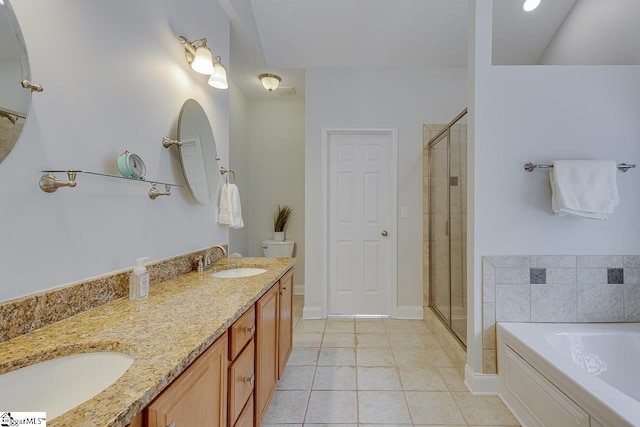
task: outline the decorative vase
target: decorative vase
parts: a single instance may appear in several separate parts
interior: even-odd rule
[[[274,240],[277,241],[284,241],[285,239],[285,231],[279,232],[274,231]]]

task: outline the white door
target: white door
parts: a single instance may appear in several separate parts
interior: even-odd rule
[[[395,283],[391,273],[395,271],[394,235],[392,236],[396,198],[391,176],[392,162],[395,158],[392,152],[392,144],[394,136],[392,132],[343,131],[328,133],[328,199],[329,219],[328,246],[329,253],[328,314],[379,315],[391,315]]]

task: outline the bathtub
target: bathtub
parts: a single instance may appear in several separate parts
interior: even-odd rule
[[[499,392],[500,397],[524,426],[566,427],[571,426],[640,426],[640,323],[606,324],[498,323],[497,327]]]

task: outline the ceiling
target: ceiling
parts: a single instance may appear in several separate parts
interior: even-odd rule
[[[506,0],[493,0],[493,29],[492,64],[497,65],[514,65],[537,64],[546,48],[575,4],[577,0],[555,0],[542,2],[538,8],[531,12],[522,11],[522,1]]]
[[[231,51],[229,64],[231,80],[252,100],[304,99],[305,69],[311,67],[467,67],[468,0],[218,0],[229,16],[231,23]],[[538,64],[546,48],[566,22],[571,21],[570,27],[582,30],[569,49],[593,50],[594,40],[585,46],[586,36],[602,39],[608,33],[618,35],[607,40],[604,51],[624,44],[627,52],[635,52],[640,42],[628,43],[625,39],[635,39],[638,29],[636,16],[640,17],[640,2],[636,0],[543,0],[540,6],[530,14],[522,11],[522,0],[493,0],[493,64],[500,65]],[[282,77],[281,88],[294,87],[296,94],[292,96],[279,89],[270,94],[263,88],[257,76],[262,73],[273,73]],[[627,14],[633,14],[629,31],[622,34],[620,26]],[[596,22],[601,26],[596,34],[591,34]]]
[[[271,72],[282,77],[281,87],[294,87],[296,92],[294,99],[304,99],[304,68],[313,67],[466,67],[468,8],[468,0],[218,0],[231,18],[231,50],[230,73],[232,79],[250,99],[292,99],[279,96],[277,90],[270,94],[262,87],[257,77],[260,73]]]

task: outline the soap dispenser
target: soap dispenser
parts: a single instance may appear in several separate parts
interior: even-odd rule
[[[149,259],[149,257],[143,257],[136,260],[136,264],[129,278],[129,296],[130,300],[134,300],[146,297],[149,291],[149,274],[144,265],[144,261]]]

